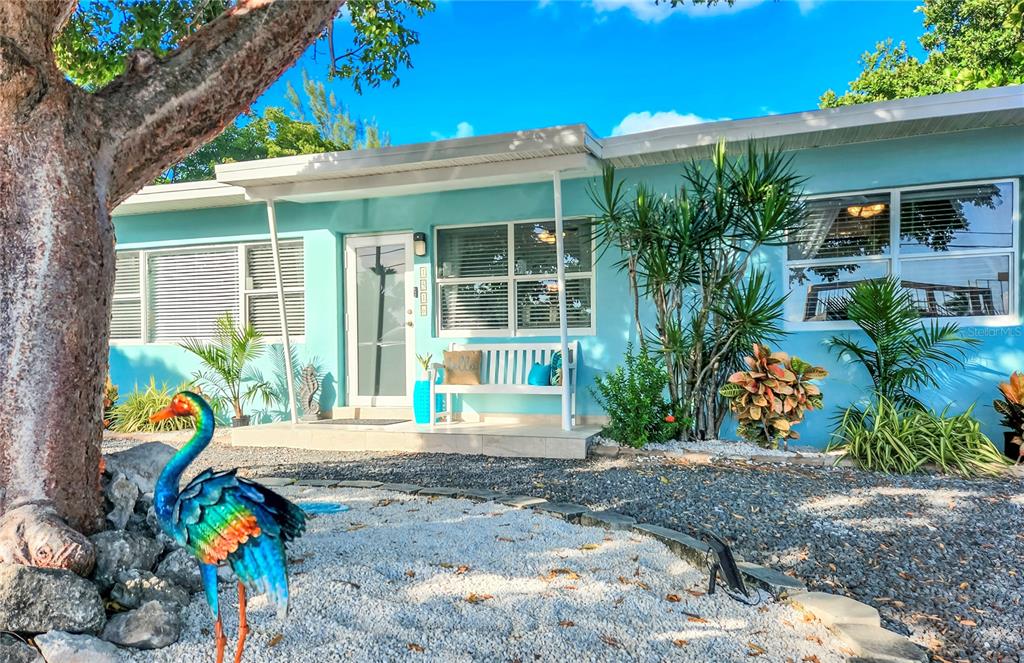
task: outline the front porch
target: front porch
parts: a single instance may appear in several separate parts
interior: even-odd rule
[[[410,421],[386,424],[311,422],[284,422],[230,429],[230,442],[233,446],[282,447],[332,451],[388,451],[566,459],[581,459],[586,457],[589,443],[600,431],[600,426],[577,426],[567,431],[557,424],[527,423],[505,420],[440,423],[433,426],[418,425]]]

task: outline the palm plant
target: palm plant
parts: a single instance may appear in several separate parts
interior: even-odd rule
[[[911,392],[924,388],[938,388],[940,384],[936,369],[943,367],[951,369],[961,368],[967,357],[967,348],[978,345],[978,340],[962,336],[956,323],[922,322],[910,292],[904,289],[897,278],[890,276],[882,279],[862,281],[852,290],[847,306],[847,315],[868,337],[870,345],[864,344],[848,336],[835,336],[826,341],[831,349],[839,354],[849,354],[866,369],[872,380],[876,398],[884,398],[898,406],[923,408],[922,402]]]
[[[185,339],[181,346],[198,357],[206,367],[193,373],[193,381],[202,388],[217,411],[219,405],[227,404],[232,408],[237,422],[245,424],[245,406],[259,397],[267,407],[274,401],[273,387],[250,364],[261,356],[264,350],[263,337],[252,325],[236,326],[230,312],[216,320],[216,328],[212,341],[208,342],[194,338]]]

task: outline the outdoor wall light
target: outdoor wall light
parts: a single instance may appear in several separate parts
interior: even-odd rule
[[[414,254],[417,256],[427,256],[427,241],[426,234],[422,232],[417,232],[413,234],[414,250]]]

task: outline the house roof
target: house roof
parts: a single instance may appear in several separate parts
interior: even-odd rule
[[[788,149],[804,149],[1005,126],[1024,126],[1024,86],[1010,86],[762,117],[697,124],[600,139],[585,125],[577,124],[367,150],[325,153],[218,165],[215,181],[145,187],[115,210],[116,215],[234,205],[253,200],[279,199],[303,202],[375,197],[548,180],[556,170],[567,178],[597,174],[603,162],[623,168],[677,163],[706,155],[720,138],[735,146],[753,140],[782,143]]]

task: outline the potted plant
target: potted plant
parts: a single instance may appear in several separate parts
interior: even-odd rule
[[[230,405],[234,414],[231,420],[232,427],[247,426],[251,418],[244,411],[247,404],[259,397],[268,406],[273,400],[273,389],[260,373],[248,365],[261,356],[264,348],[262,335],[251,325],[236,327],[230,312],[217,320],[215,333],[212,341],[208,342],[193,338],[186,339],[180,346],[199,357],[204,365],[203,369],[194,372],[193,381],[208,393],[215,410],[219,409],[218,404]]]
[[[1019,460],[1021,456],[1022,438],[1024,438],[1024,374],[1014,371],[1007,382],[999,383],[999,389],[1005,400],[994,400],[993,405],[994,409],[1002,416],[1001,424],[1011,430],[1004,431],[1004,452],[1006,456],[1014,460]]]
[[[414,385],[413,400],[414,420],[416,424],[430,424],[430,393],[429,370],[432,357],[432,354],[428,353],[424,355],[417,354],[416,359],[422,370],[420,378],[416,380]]]
[[[744,439],[769,449],[777,449],[779,441],[788,450],[788,439],[799,439],[799,434],[791,428],[801,422],[805,412],[823,407],[823,398],[820,388],[810,382],[827,376],[827,371],[783,352],[773,352],[765,345],[753,344],[753,356],[743,357],[748,370],[733,373],[719,393],[730,401],[730,408],[736,415],[739,423],[738,432]]]

